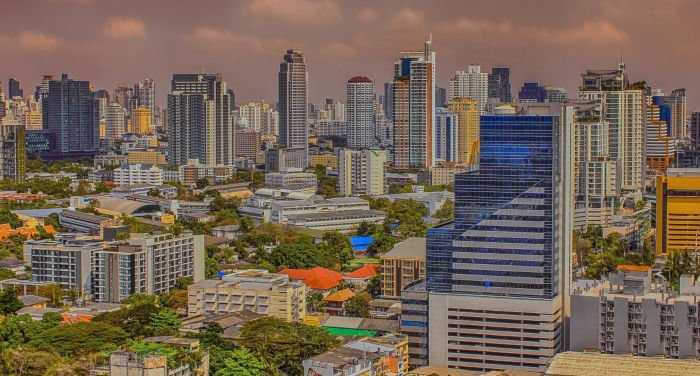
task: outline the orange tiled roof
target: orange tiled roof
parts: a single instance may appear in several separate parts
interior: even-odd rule
[[[35,228],[22,227],[14,229],[13,230],[9,224],[0,224],[0,239],[6,239],[13,235],[18,234],[23,235],[27,239],[40,235],[39,234],[38,230]],[[56,232],[53,226],[44,226],[45,231],[50,234],[55,234]]]
[[[283,269],[277,273],[288,275],[291,280],[300,280],[310,288],[312,289],[325,290],[338,286],[343,277],[341,273],[336,272],[332,270],[320,267],[316,267],[311,269]]]
[[[351,289],[347,288],[346,289],[340,290],[332,294],[331,294],[324,298],[325,301],[340,302],[344,302],[355,296],[355,294]]]
[[[63,322],[68,324],[72,324],[82,322],[91,322],[94,316],[88,315],[75,314],[71,313],[65,312],[60,314],[63,319]]]
[[[624,265],[618,265],[617,268],[618,271],[649,271],[651,268],[648,266],[625,265]]]
[[[380,265],[376,264],[367,264],[345,275],[346,278],[361,279],[366,279],[374,276],[378,273]]]

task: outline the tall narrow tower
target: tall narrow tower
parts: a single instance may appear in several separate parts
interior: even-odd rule
[[[352,77],[346,84],[347,104],[347,112],[346,116],[348,136],[348,147],[355,149],[368,148],[373,146],[374,140],[375,111],[374,100],[374,87],[373,83],[369,78],[361,76]]]
[[[304,158],[296,159],[295,163],[300,165],[291,167],[306,168],[308,163],[308,77],[305,59],[300,50],[290,49],[284,56],[283,60],[280,64],[279,79],[279,98],[278,102],[280,123],[279,130],[279,144],[288,149],[295,149],[303,154]]]

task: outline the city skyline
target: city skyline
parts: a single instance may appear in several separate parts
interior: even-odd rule
[[[326,97],[343,99],[346,80],[356,75],[369,76],[378,87],[392,78],[390,64],[398,51],[420,48],[420,44],[431,32],[439,58],[437,84],[445,88],[456,70],[466,70],[469,64],[480,64],[485,72],[496,66],[510,66],[514,93],[526,81],[535,81],[576,91],[580,73],[585,67],[604,68],[617,63],[622,52],[631,75],[667,92],[684,85],[692,95],[700,80],[692,75],[696,52],[688,47],[692,22],[684,22],[698,5],[683,1],[659,4],[651,2],[608,3],[602,2],[532,4],[533,15],[509,2],[487,4],[455,2],[449,6],[427,7],[419,2],[362,2],[257,0],[232,3],[211,1],[208,8],[220,10],[199,16],[194,4],[169,4],[167,14],[162,14],[160,0],[136,7],[112,5],[92,0],[45,0],[46,13],[32,11],[33,4],[15,4],[5,12],[6,20],[0,27],[0,46],[14,50],[6,57],[0,76],[4,86],[10,76],[22,82],[22,88],[28,90],[39,83],[42,74],[59,75],[64,72],[78,79],[91,81],[96,88],[111,89],[121,83],[130,84],[149,76],[164,85],[173,73],[195,72],[220,73],[237,94],[239,103],[262,99],[274,103],[278,59],[287,49],[298,48],[305,54],[309,68],[309,101],[316,104]],[[655,19],[666,27],[659,30],[642,27],[638,22],[640,9],[655,14]],[[665,53],[649,55],[646,46],[651,44],[663,46]],[[166,92],[160,90],[156,102],[163,107]],[[76,29],[60,26],[74,24],[78,19],[86,26]],[[63,23],[50,22],[51,14],[63,18]],[[30,21],[23,14],[34,14]],[[677,76],[687,77],[682,83]],[[691,109],[698,105],[689,103]]]

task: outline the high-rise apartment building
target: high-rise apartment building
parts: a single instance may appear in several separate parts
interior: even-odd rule
[[[583,83],[580,89],[579,95],[581,99],[597,101],[603,104],[602,120],[608,121],[610,127],[609,142],[609,152],[610,158],[619,162],[619,177],[622,189],[632,191],[642,189],[645,170],[644,145],[645,141],[645,96],[643,90],[630,88],[622,62],[616,70],[588,70],[582,75]]]
[[[254,160],[258,154],[262,151],[261,136],[260,132],[251,130],[235,130],[235,156]]]
[[[361,76],[357,76],[348,80],[346,87],[346,98],[347,102],[346,123],[348,135],[347,142],[349,148],[359,149],[373,147],[375,139],[375,129],[376,109],[374,103],[374,84],[369,78]]]
[[[278,135],[279,131],[279,114],[269,103],[263,102],[249,102],[240,106],[238,110],[239,118],[239,124],[264,135]]]
[[[425,278],[426,246],[426,238],[411,237],[395,245],[390,251],[380,255],[380,262],[381,294],[383,298],[396,299],[400,298],[402,289],[409,284]]]
[[[567,102],[568,98],[568,92],[566,89],[559,87],[546,86],[545,89],[546,97],[545,101],[552,103],[563,103]]]
[[[694,145],[696,149],[700,149],[700,112],[693,112],[690,117],[690,121],[689,126],[688,133],[691,140],[691,145]]]
[[[432,50],[432,39],[425,42],[424,51],[403,52],[401,57],[394,65],[394,79],[391,84],[392,99],[393,135],[393,146],[392,163],[394,168],[402,169],[417,168],[425,168],[431,166],[435,163],[434,137],[435,111],[435,88],[436,54]]]
[[[450,81],[448,100],[451,102],[458,98],[469,98],[474,99],[477,103],[479,115],[483,115],[489,96],[489,73],[481,73],[481,67],[478,65],[470,65],[467,71],[457,71],[454,76]]]
[[[676,144],[675,139],[672,134],[672,125],[671,107],[665,103],[664,94],[656,92],[647,100],[646,111],[646,135],[645,146],[646,164],[648,168],[655,170],[660,174],[664,174],[669,165],[675,158]]]
[[[451,162],[457,162],[460,148],[459,139],[459,114],[442,107],[436,108],[435,137],[435,159],[436,163]]]
[[[357,150],[343,149],[339,151],[338,168],[338,196],[380,195],[385,193],[384,187],[385,181],[384,177],[387,158],[386,151],[374,149]]]
[[[91,155],[97,152],[99,144],[99,102],[94,98],[89,81],[80,81],[69,79],[67,74],[63,74],[60,80],[54,80],[49,75],[47,84],[48,90],[42,100],[42,113],[44,128],[51,132],[51,139],[50,152],[61,155]]]
[[[476,165],[479,149],[480,126],[479,107],[478,102],[472,98],[456,98],[449,103],[448,109],[453,112],[458,114],[458,159],[454,162],[467,166]]]
[[[488,99],[495,98],[501,103],[508,103],[512,101],[510,78],[510,68],[506,67],[494,67],[488,77]]]
[[[105,138],[111,140],[121,138],[126,131],[126,110],[117,103],[111,103],[105,107]]]
[[[291,167],[306,168],[308,163],[308,77],[305,59],[300,50],[289,49],[280,64],[279,79],[279,94],[278,98],[279,114],[279,134],[278,143],[289,149],[301,149],[306,157],[287,165]]]
[[[537,103],[541,103],[546,102],[547,96],[547,92],[545,87],[536,82],[525,82],[522,87],[518,94],[518,101],[520,102],[529,103],[533,102]]]
[[[16,97],[23,98],[24,96],[19,81],[14,79],[15,78],[9,78],[8,83],[8,98],[11,99]]]
[[[188,159],[197,159],[200,163],[208,165],[232,165],[234,156],[233,127],[230,114],[230,101],[226,83],[222,79],[221,74],[174,74],[171,84],[171,92],[168,96],[167,122],[168,128],[168,145],[169,149],[168,162],[172,164],[181,164],[186,163]]]
[[[114,102],[118,103],[122,108],[127,109],[129,108],[132,98],[134,98],[134,88],[129,87],[124,85],[125,84],[121,84],[114,89],[114,94],[112,98]]]
[[[2,118],[0,118],[0,180],[10,179],[14,181],[24,181],[26,174],[26,158],[25,131],[24,125],[18,124],[3,124]]]
[[[687,110],[686,89],[683,88],[672,91],[671,95],[663,97],[664,103],[670,107],[670,114],[671,136],[677,140],[684,140],[687,136]]]
[[[517,113],[514,107],[506,105],[496,109],[497,115],[482,116],[480,120],[481,147],[478,170],[462,173],[455,178],[455,221],[428,230],[426,274],[427,301],[403,301],[414,311],[408,316],[402,315],[402,327],[406,326],[413,337],[408,344],[422,342],[430,365],[477,371],[487,371],[508,369],[542,372],[564,343],[564,300],[568,295],[568,268],[571,245],[572,139],[573,108],[556,105],[530,105]],[[414,331],[413,325],[424,327],[427,321],[427,331]],[[427,306],[427,320],[412,316],[425,314]]]
[[[393,82],[384,83],[383,106],[384,115],[389,119],[393,119]]]
[[[656,253],[665,255],[672,251],[682,250],[697,251],[700,238],[700,169],[695,168],[683,169],[669,168],[665,176],[656,176]]]
[[[155,81],[151,79],[146,79],[139,82],[134,86],[134,94],[137,99],[138,106],[142,106],[149,110],[150,110],[152,116],[156,113],[156,109],[155,98],[156,94],[155,89]]]
[[[131,132],[139,134],[153,134],[152,127],[153,122],[152,119],[152,113],[150,109],[143,105],[141,105],[131,112],[131,123],[132,127]]]

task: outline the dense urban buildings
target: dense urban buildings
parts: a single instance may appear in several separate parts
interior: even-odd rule
[[[305,59],[300,50],[289,49],[280,64],[279,79],[279,94],[278,98],[279,114],[279,134],[278,143],[284,148],[298,150],[302,158],[295,158],[283,163],[288,167],[306,168],[308,164],[308,76]]]
[[[468,166],[476,164],[479,148],[479,103],[475,99],[469,98],[455,98],[448,104],[448,109],[458,115],[457,128],[457,134],[458,146],[456,162],[462,165]]]
[[[385,173],[387,158],[386,151],[377,149],[354,150],[348,149],[341,149],[338,153],[338,196],[381,195],[385,193]]]
[[[698,251],[700,227],[700,169],[696,168],[690,169],[683,169],[669,168],[665,176],[656,175],[656,253],[665,255],[672,251],[686,250],[696,252]]]
[[[501,103],[510,103],[512,99],[510,77],[510,68],[506,67],[493,67],[491,74],[488,75],[488,99],[495,98]]]
[[[347,104],[346,123],[348,135],[348,147],[355,149],[368,148],[374,146],[375,109],[374,100],[374,84],[369,78],[362,76],[357,76],[349,79],[346,86],[347,96]]]
[[[489,73],[481,73],[481,67],[478,65],[470,65],[467,71],[457,71],[454,76],[450,81],[450,85],[448,97],[449,103],[459,98],[470,98],[476,101],[479,115],[484,114],[487,101],[489,97]]]

